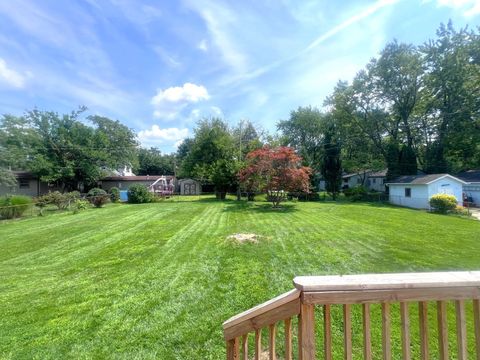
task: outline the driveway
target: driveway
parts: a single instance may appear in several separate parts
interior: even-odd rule
[[[471,214],[472,214],[472,216],[479,220],[480,220],[480,208],[471,208],[469,209]]]

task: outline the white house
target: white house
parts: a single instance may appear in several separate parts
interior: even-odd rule
[[[468,170],[458,174],[457,177],[466,182],[467,184],[463,185],[463,189],[465,200],[469,202],[471,207],[472,205],[480,208],[480,170]]]
[[[459,205],[462,205],[463,193],[463,186],[466,182],[456,177],[446,174],[431,174],[427,175],[422,175],[402,176],[386,184],[389,189],[389,199],[390,203],[413,208],[425,209],[429,209],[429,200],[431,196],[440,193],[449,194],[455,196]]]

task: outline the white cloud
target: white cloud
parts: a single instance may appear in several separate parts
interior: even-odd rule
[[[16,71],[8,67],[4,59],[0,58],[0,81],[6,83],[11,86],[18,88],[23,88],[23,87],[25,83],[25,78],[23,75]]]
[[[480,0],[436,0],[437,6],[442,7],[447,7],[462,11],[465,17],[469,17],[474,16],[480,14]]]
[[[171,87],[164,90],[159,89],[156,95],[152,98],[151,102],[154,107],[154,117],[163,117],[170,119],[174,117],[184,108],[189,104],[196,103],[204,100],[208,100],[210,97],[206,88],[202,85],[198,85],[191,83],[186,83],[182,86]]]
[[[197,48],[205,52],[209,51],[208,50],[208,44],[206,40],[207,39],[202,39],[204,40],[201,40],[197,46]]]
[[[168,128],[162,128],[158,125],[154,124],[156,125],[152,125],[150,129],[142,130],[138,133],[138,138],[142,145],[147,146],[171,145],[173,144],[176,148],[189,134],[188,128],[182,128],[182,129],[174,127]]]

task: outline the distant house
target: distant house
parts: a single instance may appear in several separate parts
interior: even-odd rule
[[[386,186],[385,188],[387,170],[385,168],[385,170],[373,172],[368,173],[367,182],[367,187],[371,190],[382,192],[386,192]]]
[[[354,188],[354,187],[363,185],[370,190],[382,192],[385,192],[386,189],[385,186],[387,169],[380,171],[374,171],[368,170],[360,171],[355,173],[345,174],[342,177],[342,189]]]
[[[201,185],[198,181],[191,179],[182,179],[181,181],[180,179],[178,183],[179,187],[179,193],[182,195],[200,195],[201,193]]]
[[[473,203],[475,206],[480,207],[480,170],[469,170],[457,174],[458,178],[466,182],[463,186],[464,195],[467,201],[471,204]]]
[[[456,197],[458,205],[462,205],[462,200],[463,186],[466,182],[458,178],[448,174],[432,174],[428,175],[402,176],[391,181],[385,184],[389,187],[389,199],[390,203],[413,208],[425,209],[429,209],[429,200],[431,196],[439,193],[450,194]]]
[[[17,186],[10,188],[0,185],[0,195],[13,194],[24,195],[32,197],[36,197],[47,193],[50,191],[62,190],[52,184],[41,181],[39,177],[35,175],[28,171],[13,171],[17,181]]]
[[[371,171],[367,170],[366,170],[361,172],[355,173],[351,173],[342,175],[342,189],[354,188],[354,187],[362,185],[366,185],[368,173]]]

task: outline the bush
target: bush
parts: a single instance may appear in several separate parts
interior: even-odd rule
[[[28,196],[16,195],[9,196],[5,196],[0,198],[0,217],[5,219],[9,219],[16,218],[22,216],[25,211],[29,208],[32,203],[32,199]]]
[[[368,191],[364,186],[359,185],[352,188],[345,189],[344,191],[344,195],[352,201],[360,201],[365,199],[367,195]]]
[[[43,208],[50,204],[54,205],[60,210],[64,210],[66,209],[77,200],[80,199],[80,194],[78,191],[74,191],[66,193],[61,193],[58,191],[53,191],[55,192],[50,192],[37,198],[34,205],[40,208],[40,215],[43,215]]]
[[[82,210],[87,210],[90,205],[89,201],[80,199],[76,199],[73,204],[73,213],[75,214]]]
[[[136,184],[129,187],[128,192],[128,202],[136,204],[153,202],[154,200],[153,194],[149,192],[148,188],[145,186],[140,184]]]
[[[455,209],[457,205],[457,200],[455,196],[446,194],[435,194],[430,198],[429,202],[432,209],[436,212],[445,214],[446,213]]]
[[[120,199],[120,191],[117,187],[114,187],[110,188],[109,192],[111,199],[111,201],[115,203],[119,201]]]
[[[87,198],[95,207],[100,208],[104,205],[109,202],[110,198],[110,197],[105,190],[98,188],[92,188],[87,194]]]

